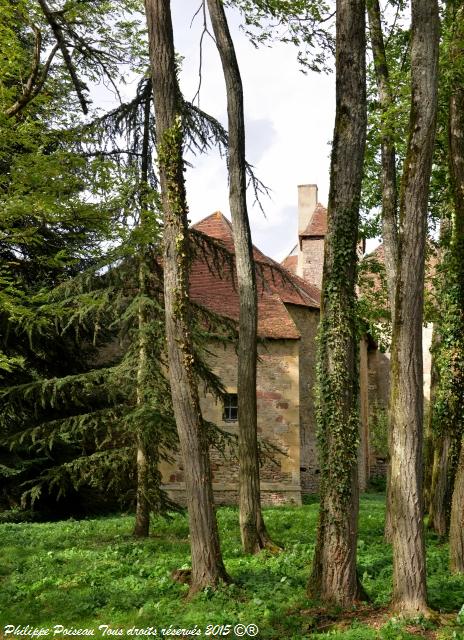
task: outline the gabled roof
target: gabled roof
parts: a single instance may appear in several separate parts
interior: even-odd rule
[[[258,332],[261,337],[275,338],[298,339],[300,335],[285,305],[292,304],[317,309],[320,305],[320,291],[314,286],[308,284],[287,270],[253,246],[253,252],[257,275],[258,295]],[[194,229],[219,241],[231,256],[231,263],[223,262],[220,276],[216,270],[208,265],[205,258],[196,257],[192,265],[190,280],[190,295],[193,301],[203,305],[216,313],[237,321],[239,317],[239,300],[235,277],[233,233],[231,224],[221,212],[215,212],[194,225]]]
[[[303,237],[324,237],[327,233],[327,210],[321,203],[317,203],[314,211],[310,221],[307,227],[303,232],[299,234],[300,238]]]

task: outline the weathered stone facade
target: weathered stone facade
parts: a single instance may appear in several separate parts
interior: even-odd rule
[[[299,416],[300,438],[300,477],[301,489],[303,494],[318,492],[320,472],[317,453],[316,432],[316,423],[314,397],[316,357],[316,338],[319,319],[319,311],[312,311],[293,305],[288,305],[288,309],[301,335],[299,346]]]
[[[299,340],[270,340],[259,346],[259,359],[257,379],[258,433],[259,438],[278,449],[264,457],[260,472],[262,497],[263,503],[301,503],[300,458],[299,377]],[[238,491],[238,465],[233,450],[228,450],[225,455],[212,448],[211,458],[214,494],[217,504],[228,504],[236,502]],[[212,370],[220,376],[227,393],[237,393],[237,356],[233,347],[212,343],[210,363]],[[238,423],[223,421],[223,403],[209,394],[201,396],[201,407],[204,418],[232,434],[238,435]],[[165,488],[175,500],[182,502],[184,491],[182,465],[178,458],[173,465],[162,464],[161,469]]]

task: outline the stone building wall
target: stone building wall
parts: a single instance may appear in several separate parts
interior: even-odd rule
[[[302,494],[316,493],[319,489],[320,469],[318,461],[316,435],[316,423],[314,397],[314,386],[316,379],[316,338],[319,319],[319,310],[312,310],[294,305],[286,305],[289,312],[302,337],[299,346],[300,353],[299,364],[299,396],[300,444],[301,448],[300,455],[300,473]]]
[[[298,253],[298,259],[297,274],[306,281],[315,285],[320,289],[322,285],[322,281],[324,254],[324,237],[300,238],[300,250]]]
[[[390,388],[390,377],[391,357],[389,352],[382,353],[378,348],[368,350],[368,390],[369,420],[371,424],[382,419],[386,426],[386,412],[388,407]],[[424,405],[425,415],[427,415],[430,398],[431,364],[431,355],[430,350],[432,339],[433,324],[429,324],[423,327],[422,334],[423,351],[424,397]],[[370,477],[385,475],[387,466],[387,451],[377,452],[371,445],[369,453]]]
[[[273,452],[272,458],[266,457],[260,470],[262,500],[264,504],[294,503],[301,505],[300,463],[299,390],[299,340],[269,340],[259,346],[259,358],[257,380],[258,436],[279,449],[283,453]],[[238,502],[238,465],[233,450],[228,450],[224,455],[212,448],[211,457],[214,495],[217,504],[231,504]],[[212,343],[210,350],[212,354],[210,361],[211,368],[221,379],[227,393],[237,393],[237,357],[234,347]],[[161,463],[161,469],[164,487],[172,498],[181,503],[185,502],[185,491],[182,464],[179,457],[173,464]],[[238,435],[238,423],[223,421],[223,404],[209,393],[201,395],[201,406],[204,417],[229,433]]]

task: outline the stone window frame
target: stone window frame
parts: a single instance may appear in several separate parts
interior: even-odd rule
[[[238,396],[236,391],[234,392],[228,392],[223,394],[223,415],[222,417],[224,422],[232,423],[233,422],[238,422]]]

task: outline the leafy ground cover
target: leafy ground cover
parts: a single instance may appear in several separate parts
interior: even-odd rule
[[[237,511],[233,508],[220,508],[218,513],[224,557],[227,569],[235,582],[215,592],[205,591],[189,601],[186,597],[188,586],[171,580],[172,571],[188,567],[189,557],[187,517],[177,514],[168,522],[160,518],[155,521],[152,536],[146,541],[135,541],[131,535],[133,517],[125,515],[92,520],[0,525],[0,638],[33,637],[33,629],[49,630],[45,637],[64,638],[73,631],[92,629],[93,637],[136,636],[154,637],[155,628],[159,637],[173,637],[169,630],[181,629],[200,632],[199,637],[224,637],[230,624],[228,636],[234,638],[242,634],[244,627],[238,627],[239,635],[234,632],[235,625],[258,625],[258,638],[271,639],[411,640],[415,638],[444,639],[452,638],[464,640],[464,614],[458,615],[464,601],[464,577],[451,575],[448,570],[447,546],[434,535],[427,535],[430,604],[438,614],[431,620],[419,619],[406,622],[391,617],[387,610],[391,586],[391,548],[382,539],[384,504],[383,495],[365,495],[361,502],[359,548],[359,567],[363,582],[372,600],[371,604],[349,611],[323,610],[307,599],[305,591],[313,549],[317,515],[317,503],[301,507],[269,508],[264,512],[273,539],[284,546],[284,552],[274,555],[264,552],[255,557],[245,557],[241,552]],[[12,625],[20,628],[11,632]]]

